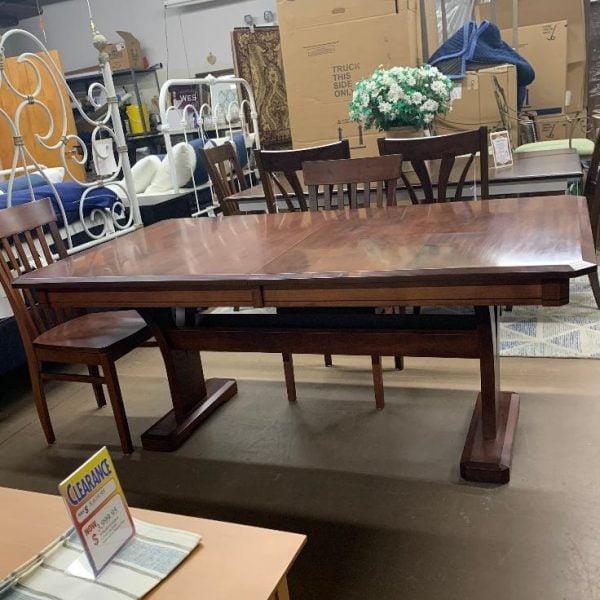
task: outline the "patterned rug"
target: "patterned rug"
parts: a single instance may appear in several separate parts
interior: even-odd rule
[[[572,280],[570,304],[562,307],[515,307],[511,313],[503,312],[500,328],[500,350],[502,356],[573,358],[600,358],[600,312],[596,305],[587,276]]]

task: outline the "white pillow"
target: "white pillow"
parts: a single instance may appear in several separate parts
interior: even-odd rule
[[[46,168],[41,171],[45,177],[50,183],[54,185],[63,182],[65,175],[65,169],[62,167],[57,167],[53,168]]]
[[[184,142],[181,142],[173,147],[172,152],[176,179],[179,187],[184,187],[192,178],[192,174],[196,167],[196,154],[192,146]],[[165,157],[157,171],[150,185],[145,191],[148,194],[167,192],[173,189],[173,184],[171,174],[171,165],[168,157]]]
[[[131,169],[135,189],[136,193],[142,193],[146,190],[153,180],[157,171],[160,167],[162,162],[158,156],[150,155],[141,159],[134,164]]]

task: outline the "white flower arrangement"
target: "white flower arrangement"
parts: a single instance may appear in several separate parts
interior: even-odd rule
[[[416,127],[427,127],[437,115],[446,114],[451,108],[451,98],[452,82],[435,67],[424,65],[418,68],[406,67],[396,67],[386,70],[381,67],[376,70],[372,76],[356,83],[350,109],[350,118],[354,121],[363,123],[367,129],[376,128],[383,131],[387,131],[395,127],[409,126]]]

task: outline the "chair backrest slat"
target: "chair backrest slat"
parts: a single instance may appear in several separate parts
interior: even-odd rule
[[[49,307],[39,303],[34,289],[18,290],[12,286],[12,281],[25,272],[29,272],[55,262],[55,257],[64,258],[67,254],[56,223],[56,217],[50,200],[46,199],[0,210],[0,282],[5,291],[14,313],[25,345],[29,347],[34,338],[73,315],[74,311],[56,313]],[[48,242],[47,235],[51,241],[52,247]]]
[[[262,150],[255,151],[255,159],[265,194],[268,211],[272,213],[277,212],[277,204],[278,196],[284,200],[288,211],[296,210],[295,200],[300,211],[308,211],[309,207],[306,202],[306,192],[301,183],[298,174],[302,169],[302,164],[311,161],[320,161],[346,159],[350,159],[350,147],[347,139],[322,146],[294,150],[274,151]],[[282,175],[288,183],[288,189],[279,180],[278,174]],[[273,182],[279,191],[277,195],[274,191]]]
[[[38,269],[44,266],[41,260],[34,240],[30,231],[25,231],[24,233],[25,239],[27,243],[29,251],[33,259],[35,265]]]
[[[47,243],[45,235],[41,227],[35,227],[35,233],[43,253],[46,264],[50,264],[54,261],[53,256]]]
[[[208,172],[219,206],[225,215],[239,214],[239,206],[228,198],[237,192],[248,188],[234,145],[230,142],[226,142],[221,145],[209,148],[200,149],[200,156]]]
[[[477,155],[479,159],[480,199],[489,198],[489,164],[487,127],[476,130],[441,136],[408,139],[383,138],[378,140],[380,155],[401,154],[405,162],[411,164],[419,183],[423,198],[419,199],[418,194],[406,173],[402,176],[402,180],[413,203],[431,203],[448,201],[448,187],[456,186],[453,200],[463,200],[463,192],[467,178]],[[452,178],[459,158],[463,157],[466,164],[456,178]],[[435,163],[437,163],[437,177],[431,175]]]
[[[324,211],[336,208],[343,211],[346,203],[344,199],[349,198],[349,208],[358,208],[358,184],[363,185],[363,207],[370,207],[372,198],[371,189],[375,184],[376,196],[376,205],[379,207],[396,205],[396,193],[397,185],[402,173],[402,156],[392,155],[391,156],[308,162],[303,164],[304,182],[308,186],[311,210],[317,210],[319,193],[322,188],[322,203]],[[331,189],[337,186],[337,197],[333,206]]]

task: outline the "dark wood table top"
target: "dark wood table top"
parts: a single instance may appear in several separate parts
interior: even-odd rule
[[[537,151],[514,155],[514,163],[511,167],[495,168],[491,156],[489,174],[491,184],[504,184],[543,180],[581,179],[583,175],[583,170],[580,158],[577,152],[572,149],[551,150]],[[260,201],[265,199],[262,184],[257,184],[230,197],[240,202],[249,201]],[[458,181],[467,159],[462,157],[456,161],[450,181]],[[480,180],[478,161],[474,161],[471,174],[466,179],[467,184]],[[286,179],[281,177],[281,184],[288,192],[292,191]],[[412,184],[418,186],[418,180],[408,172],[408,177]],[[432,180],[436,181],[437,168],[432,168]],[[301,184],[303,185],[302,174],[300,171],[299,176]]]
[[[35,287],[41,290],[79,292],[86,289],[101,292],[133,290],[146,293],[145,304],[159,303],[151,291],[180,291],[218,288],[239,289],[261,285],[269,287],[292,284],[297,288],[313,284],[351,287],[384,282],[388,285],[442,284],[467,285],[485,281],[509,283],[548,280],[563,280],[593,271],[596,262],[586,202],[583,197],[561,196],[464,202],[376,209],[238,216],[212,219],[185,219],[164,221],[87,250],[44,268],[22,276],[15,282],[18,287]]]

